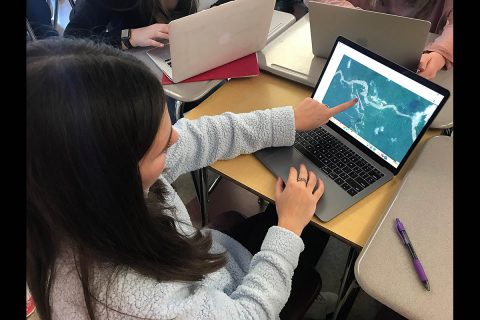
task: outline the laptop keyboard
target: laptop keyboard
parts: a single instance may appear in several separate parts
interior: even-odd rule
[[[303,132],[296,132],[294,147],[307,157],[321,169],[326,174],[350,195],[353,196],[385,175],[377,169],[323,128],[320,127],[314,130]]]

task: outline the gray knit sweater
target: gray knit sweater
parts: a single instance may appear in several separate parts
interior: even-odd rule
[[[95,271],[95,287],[103,288],[92,300],[102,302],[95,305],[100,319],[277,319],[289,296],[292,276],[298,262],[299,255],[304,248],[301,238],[292,232],[280,227],[274,226],[269,229],[259,252],[252,257],[248,250],[235,240],[220,232],[211,229],[213,240],[211,252],[227,252],[228,262],[222,269],[206,275],[201,282],[159,282],[130,270],[119,274],[112,278],[107,278],[108,273],[97,267]],[[168,200],[176,209],[176,217],[185,222],[176,224],[179,231],[190,235],[193,229],[187,210],[179,197],[170,185],[179,175],[208,165],[219,159],[228,159],[266,147],[292,145],[294,141],[294,120],[292,107],[282,107],[242,114],[225,113],[214,117],[203,117],[194,121],[182,119],[174,125],[179,134],[179,140],[168,150],[166,169],[161,177],[170,190]],[[88,319],[82,290],[71,255],[65,250],[56,263],[56,277],[51,294],[53,319]],[[104,307],[105,301],[109,307]]]

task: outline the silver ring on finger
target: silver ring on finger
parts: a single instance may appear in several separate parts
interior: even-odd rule
[[[298,177],[297,179],[297,183],[299,181],[304,181],[306,185],[307,183],[307,179],[305,178]]]

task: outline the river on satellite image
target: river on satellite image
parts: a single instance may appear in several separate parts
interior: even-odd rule
[[[419,133],[432,114],[435,109],[435,105],[423,98],[352,59],[344,55],[323,100],[325,104],[332,106],[337,105],[355,97],[359,97],[359,102],[353,107],[334,117],[394,160],[400,162]]]

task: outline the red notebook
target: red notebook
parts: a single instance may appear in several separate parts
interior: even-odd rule
[[[253,53],[223,65],[200,74],[179,82],[180,83],[194,82],[211,80],[231,78],[247,77],[259,75],[259,68],[256,53]],[[161,83],[165,85],[174,83],[167,77],[164,73],[162,78]]]

